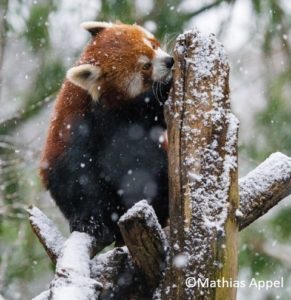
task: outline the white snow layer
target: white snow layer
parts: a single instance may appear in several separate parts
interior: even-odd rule
[[[29,208],[28,211],[30,215],[29,219],[33,225],[34,224],[40,230],[40,234],[45,241],[45,243],[50,250],[57,256],[60,255],[62,247],[65,241],[65,239],[62,235],[58,229],[48,217],[40,210],[36,207],[32,206],[34,207]]]
[[[262,163],[252,171],[244,177],[239,180],[240,192],[240,196],[242,200],[245,200],[239,204],[242,206],[248,205],[249,199],[255,198],[263,193],[265,193],[270,190],[270,188],[276,181],[279,182],[286,180],[290,180],[291,175],[291,158],[279,152],[277,152],[272,154]],[[260,181],[257,180],[260,178]]]
[[[91,273],[90,268],[90,255],[93,237],[85,233],[77,232],[73,232],[64,244],[61,255],[58,260],[56,268],[56,277],[52,283],[52,287],[51,289],[54,300],[61,300],[65,299],[76,300],[81,300],[96,299],[96,291],[103,286],[95,280],[90,278]]]
[[[77,232],[72,233],[66,241],[59,231],[48,217],[42,213],[38,208],[33,207],[28,210],[30,214],[30,221],[39,228],[40,234],[45,241],[46,246],[58,257],[56,268],[55,277],[50,286],[50,291],[45,291],[33,300],[41,300],[45,299],[62,300],[66,299],[75,300],[82,300],[95,299],[97,294],[97,290],[103,286],[95,280],[90,278],[91,274],[91,268],[90,257],[93,241],[93,237],[85,233]]]
[[[159,236],[163,242],[165,246],[167,245],[167,241],[165,236],[164,231],[163,231],[152,206],[148,204],[147,200],[142,200],[138,202],[131,208],[120,218],[119,222],[123,222],[128,219],[130,219],[133,217],[142,217],[146,221],[147,227],[154,229],[154,233],[155,232],[160,235]]]

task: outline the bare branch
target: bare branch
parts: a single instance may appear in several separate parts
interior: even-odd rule
[[[291,158],[290,158],[283,154],[278,152],[273,154],[246,176],[239,180],[240,202],[240,207],[237,215],[239,223],[239,229],[241,230],[245,228],[250,224],[256,220],[283,199],[291,193]]]
[[[186,17],[189,19],[192,18],[209,10],[220,5],[221,3],[225,2],[229,3],[233,1],[231,0],[216,0],[211,3],[207,4],[208,5],[203,6],[197,10],[193,11],[195,12],[191,12],[187,14],[186,13]]]
[[[269,243],[264,243],[262,246],[261,250],[266,254],[276,259],[282,263],[282,265],[283,265],[289,269],[291,269],[291,259],[290,255],[291,251],[291,247],[290,245],[286,245],[280,244],[274,246]]]
[[[11,117],[0,122],[0,134],[3,135],[7,135],[9,131],[10,132],[14,130],[22,124],[29,118],[31,117],[31,114],[37,112],[50,102],[55,99],[56,95],[56,92],[54,92],[49,95],[36,103],[32,104],[28,103],[26,104],[16,112]]]
[[[6,34],[8,25],[7,24],[7,16],[6,16],[8,8],[9,2],[8,0],[2,0],[0,4],[0,102],[1,100],[1,96],[3,80],[3,72],[2,68],[4,59],[4,55],[6,44]]]
[[[60,254],[65,241],[64,237],[50,219],[40,210],[36,207],[32,206],[28,209],[30,223],[34,232],[43,246],[51,260],[55,264]]]

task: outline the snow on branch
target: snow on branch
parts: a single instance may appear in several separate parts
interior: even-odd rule
[[[46,251],[48,255],[56,266],[55,278],[50,285],[50,289],[42,293],[33,300],[47,300],[45,299],[56,300],[62,299],[78,300],[97,299],[97,291],[101,289],[102,285],[94,279],[91,279],[91,269],[90,258],[92,254],[94,243],[94,239],[86,233],[73,232],[67,240],[66,240],[50,219],[41,211],[35,207],[30,207],[28,210],[30,223],[34,232]]]
[[[291,158],[279,152],[273,154],[247,175],[239,180],[240,206],[237,216],[239,223],[239,230],[243,229],[263,215],[270,209],[287,196],[291,194]]]
[[[91,271],[90,256],[91,258],[94,242],[94,238],[85,233],[77,232],[73,232],[68,239],[64,242],[61,250],[58,254],[54,280],[51,282],[49,290],[42,293],[32,300],[62,300],[66,299],[75,300],[89,300],[98,299],[98,296],[103,285],[91,277]],[[38,213],[37,215],[43,219],[43,215]]]
[[[73,299],[86,299],[85,295],[94,295],[95,299],[105,300],[109,297],[126,297],[130,295],[134,298],[148,295],[141,272],[135,265],[135,262],[143,270],[142,274],[150,274],[149,280],[158,284],[161,270],[165,263],[165,250],[167,243],[165,236],[159,225],[152,208],[145,201],[141,201],[121,218],[120,223],[125,238],[135,258],[134,262],[128,251],[127,247],[115,248],[90,260],[92,240],[90,236],[82,233],[74,233],[67,243],[60,232],[49,218],[36,207],[29,208],[29,218],[34,231],[54,263],[58,261],[56,274],[55,278],[50,286],[50,290],[43,292],[33,300],[61,299],[59,295],[69,295],[73,290],[75,297],[80,292],[79,298],[69,298]],[[279,153],[275,153],[246,176],[239,180],[241,202],[238,219],[241,230],[265,213],[282,199],[291,193],[291,158]],[[267,246],[261,249],[269,255],[276,257],[276,253],[282,253],[281,248],[274,250]],[[141,253],[145,254],[146,259],[139,257]],[[157,242],[158,248],[153,247]],[[289,262],[286,254],[285,260]],[[146,235],[150,233],[150,238]],[[150,228],[146,229],[142,226]]]
[[[50,300],[62,300],[66,299],[75,300],[81,300],[98,299],[98,295],[103,285],[91,278],[90,259],[92,253],[94,242],[94,238],[85,233],[77,232],[73,232],[64,244],[56,266],[55,277],[50,286]]]
[[[38,238],[40,242],[43,246],[51,260],[55,264],[63,246],[65,239],[61,233],[49,218],[40,210],[36,206],[31,206],[28,210],[30,223],[35,234]]]
[[[85,233],[73,232],[66,241],[53,223],[45,214],[35,207],[29,209],[30,220],[32,227],[48,254],[56,264],[55,276],[48,290],[33,299],[36,300],[57,300],[61,299],[80,300],[94,299],[105,300],[110,298],[129,297],[136,299],[149,297],[153,287],[158,284],[165,261],[167,243],[165,235],[159,224],[153,209],[146,201],[140,201],[122,217],[119,224],[126,242],[133,254],[134,260],[129,253],[127,247],[117,248],[95,257],[91,259],[94,248],[94,239]]]
[[[116,299],[137,299],[142,296],[144,290],[141,278],[139,275],[139,270],[135,266],[129,253],[127,247],[118,247],[106,252],[107,253],[100,254],[93,258],[91,262],[91,277],[95,279],[103,285],[103,288],[100,293],[99,300]],[[135,288],[132,287],[134,283]]]

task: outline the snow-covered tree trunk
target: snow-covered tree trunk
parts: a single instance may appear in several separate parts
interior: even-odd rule
[[[235,299],[235,289],[230,288],[226,289],[199,286],[199,282],[215,281],[223,279],[232,281],[237,275],[237,245],[238,225],[234,216],[239,203],[237,171],[237,142],[238,122],[230,110],[228,78],[229,67],[223,47],[214,36],[204,37],[197,31],[193,30],[182,35],[178,39],[174,52],[175,66],[174,84],[167,105],[166,116],[169,141],[169,175],[170,197],[170,248],[168,268],[163,282],[156,294],[164,299]]]

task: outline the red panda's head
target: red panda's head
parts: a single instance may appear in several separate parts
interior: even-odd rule
[[[70,69],[67,73],[67,78],[76,85],[88,91],[93,100],[117,101],[117,102],[134,98],[139,95],[151,89],[154,82],[168,82],[171,78],[171,69],[174,63],[173,58],[160,48],[160,44],[153,35],[143,28],[137,25],[116,24],[101,22],[86,22],[81,25],[92,34],[92,40],[85,50],[76,66]]]

